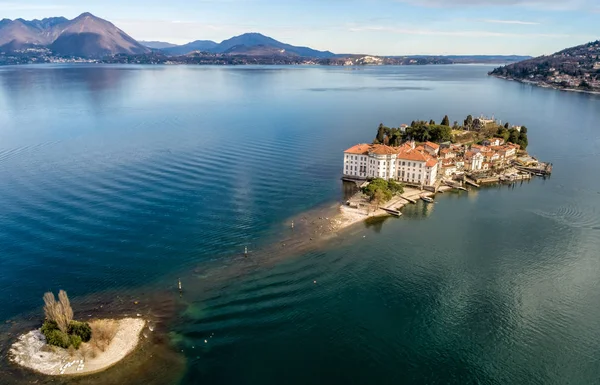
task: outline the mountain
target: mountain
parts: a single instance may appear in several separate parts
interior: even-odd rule
[[[170,55],[183,55],[195,51],[201,51],[213,53],[234,53],[243,54],[235,50],[242,50],[248,52],[253,52],[253,55],[257,55],[257,52],[264,51],[271,55],[277,50],[282,54],[305,57],[324,58],[329,58],[335,55],[328,51],[319,51],[306,47],[299,47],[283,43],[271,38],[258,33],[247,33],[242,35],[233,37],[218,44],[212,41],[197,41],[180,46],[164,49],[163,52]],[[259,48],[251,49],[251,47],[261,47]]]
[[[194,51],[211,52],[214,48],[218,46],[218,43],[208,40],[198,40],[182,45],[168,48],[161,50],[169,55],[184,55]]]
[[[17,19],[17,21],[20,21],[25,24],[36,29],[40,30],[44,30],[49,29],[55,26],[69,21],[67,18],[61,17],[53,17],[49,18],[45,18],[41,20],[36,19],[29,21],[21,19]]]
[[[271,56],[275,55],[294,56],[300,56],[296,54],[288,52],[283,49],[270,46],[260,45],[251,46],[241,45],[237,45],[230,48],[223,53],[227,54],[236,55],[261,56]]]
[[[97,57],[114,54],[142,54],[152,52],[149,48],[145,47],[108,21],[96,17],[89,13],[85,13],[72,20],[60,17],[29,21],[18,19],[13,21],[5,19],[0,22],[0,51],[11,51],[33,47],[46,47],[58,54],[85,57]]]
[[[53,51],[60,54],[87,57],[102,56],[119,53],[130,54],[138,54],[149,53],[150,49],[142,45],[108,21],[98,18],[89,13],[84,13],[73,20],[54,26],[53,31],[56,38],[50,46]]]
[[[263,35],[259,33],[247,33],[242,35],[231,38],[220,43],[214,50],[214,52],[224,52],[236,46],[242,46],[242,45],[250,47],[255,46],[261,46],[277,48],[284,50],[289,53],[305,57],[325,58],[334,56],[334,54],[328,51],[319,51],[306,47],[300,47],[282,43],[272,38]]]
[[[600,40],[559,51],[551,55],[543,56],[497,68],[488,73],[493,76],[532,83],[542,86],[571,89],[576,89],[585,91],[600,90]]]
[[[27,24],[20,20],[11,20],[5,19],[0,22],[0,51],[10,51],[44,45],[48,44],[48,39],[37,29]]]
[[[172,43],[157,41],[139,41],[139,43],[146,47],[153,49],[163,49],[177,47],[177,45]]]

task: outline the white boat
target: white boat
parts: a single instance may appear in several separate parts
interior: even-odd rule
[[[430,197],[424,196],[420,196],[420,198],[424,201],[428,203],[432,203],[435,201]]]

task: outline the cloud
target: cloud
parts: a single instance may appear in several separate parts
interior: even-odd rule
[[[535,22],[516,20],[504,20],[486,19],[482,19],[484,20],[479,20],[484,23],[501,24],[507,24],[526,25],[540,25],[540,23],[539,22]]]

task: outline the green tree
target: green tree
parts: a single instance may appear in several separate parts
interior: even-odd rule
[[[400,184],[392,180],[388,181],[380,178],[374,178],[368,185],[362,189],[362,192],[369,197],[370,201],[376,203],[377,207],[383,202],[389,201],[394,194],[400,194],[404,192],[403,185]]]
[[[432,118],[429,123],[429,125],[435,125],[435,122]]]
[[[508,131],[509,135],[508,141],[515,144],[519,144],[520,134],[518,130],[514,128],[512,128]]]
[[[385,129],[382,123],[381,123],[378,128],[376,139],[379,143],[383,143],[385,135]]]
[[[508,130],[510,127],[510,125],[507,121],[504,126],[504,128]]]
[[[527,134],[527,130],[528,131],[526,126],[522,126],[520,132],[523,134]]]
[[[448,115],[445,115],[441,123],[441,125],[446,126],[450,126],[450,123]]]

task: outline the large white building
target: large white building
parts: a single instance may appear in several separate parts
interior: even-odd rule
[[[438,167],[437,158],[421,148],[415,148],[414,144],[407,143],[400,147],[393,147],[381,145],[357,144],[344,152],[344,176],[357,179],[380,178],[388,180],[392,179],[407,183],[430,186],[434,184],[437,177]]]

